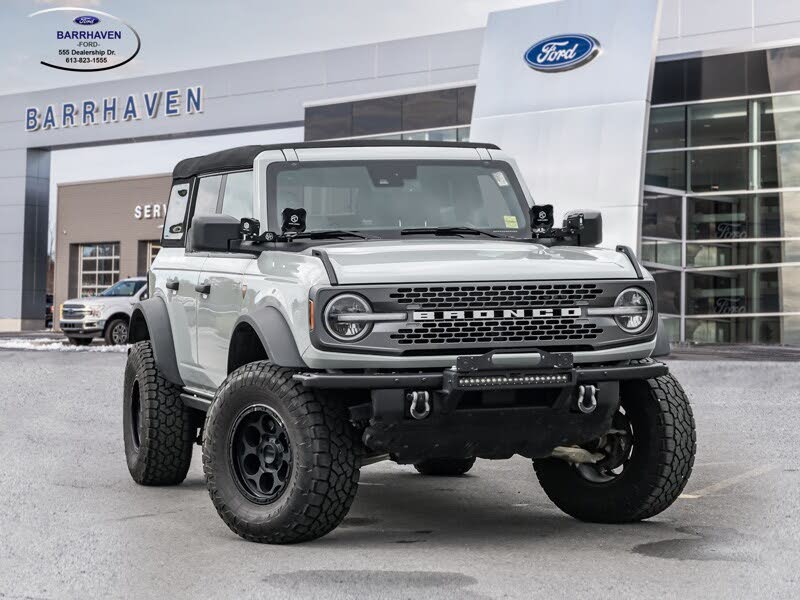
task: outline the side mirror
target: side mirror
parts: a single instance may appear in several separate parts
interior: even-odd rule
[[[193,217],[189,238],[190,250],[199,251],[230,252],[230,243],[241,239],[241,220],[228,215],[209,215]]]
[[[577,246],[596,246],[602,243],[602,216],[599,211],[589,210],[576,210],[566,213],[564,221],[564,228],[569,227],[570,222],[574,223],[579,215],[583,214],[582,227],[576,232],[577,242]]]

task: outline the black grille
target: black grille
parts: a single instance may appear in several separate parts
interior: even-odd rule
[[[508,343],[523,343],[556,342],[577,343],[595,339],[604,330],[593,323],[579,322],[574,318],[549,318],[547,319],[512,319],[462,320],[427,322],[422,322],[410,327],[403,327],[389,337],[402,345],[456,344]]]
[[[603,289],[592,283],[555,283],[549,284],[468,285],[425,287],[409,287],[399,288],[388,297],[399,304],[418,306],[422,309],[435,309],[439,310],[460,309],[478,310],[492,308],[518,308],[571,306],[591,302],[603,293]]]

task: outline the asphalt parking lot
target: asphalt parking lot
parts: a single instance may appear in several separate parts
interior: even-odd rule
[[[185,484],[174,488],[137,487],[127,474],[121,437],[121,385],[125,354],[93,352],[42,352],[0,349],[0,598],[190,598],[461,598],[796,597],[800,582],[800,462],[798,458],[800,390],[795,362],[674,361],[670,364],[693,400],[698,430],[698,453],[694,473],[683,495],[670,510],[645,523],[623,526],[583,524],[566,517],[550,504],[535,481],[529,460],[480,461],[469,475],[458,479],[422,478],[410,468],[383,463],[363,468],[358,498],[341,528],[317,542],[288,547],[262,546],[240,540],[219,520],[205,491],[198,451]]]

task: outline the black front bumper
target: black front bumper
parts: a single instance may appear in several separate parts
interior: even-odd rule
[[[453,371],[449,369],[441,373],[411,373],[363,374],[298,373],[293,377],[305,387],[315,389],[414,389],[437,390],[442,389],[446,373]],[[667,365],[658,362],[648,364],[616,366],[592,366],[575,368],[576,382],[619,381],[659,377],[668,373]]]
[[[608,366],[575,366],[571,354],[539,352],[541,359],[536,368],[514,368],[514,352],[494,351],[481,356],[460,357],[455,366],[442,372],[426,373],[355,374],[299,373],[294,378],[306,387],[323,390],[369,390],[369,395],[362,391],[365,402],[350,407],[353,422],[364,425],[363,443],[372,451],[391,454],[397,462],[411,463],[433,457],[465,457],[504,458],[517,454],[533,458],[549,456],[554,447],[581,444],[598,438],[610,429],[612,417],[619,408],[621,382],[654,378],[668,374],[667,366],[656,361]],[[430,414],[422,419],[413,419],[410,411],[414,392],[427,392],[430,400]],[[579,390],[587,390],[591,385],[596,392],[596,406],[590,413],[579,410]]]

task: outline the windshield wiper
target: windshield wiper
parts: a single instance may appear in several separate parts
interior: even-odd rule
[[[323,239],[339,237],[353,237],[363,239],[374,239],[373,237],[362,234],[356,231],[342,230],[321,230],[317,231],[307,231],[299,233],[293,237],[295,239],[299,238],[318,239]]]
[[[508,237],[478,229],[469,227],[456,226],[454,227],[433,227],[409,228],[400,230],[401,235],[433,234],[437,236],[461,235],[465,234],[470,235],[483,235],[494,238],[504,238]]]

